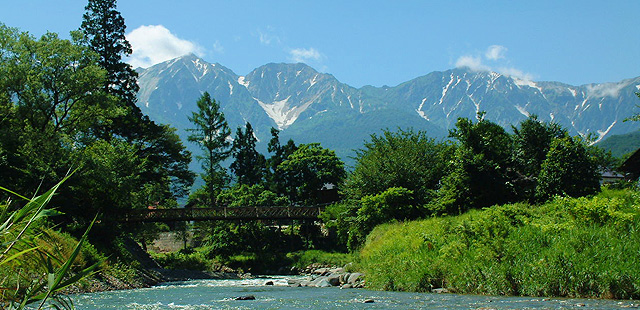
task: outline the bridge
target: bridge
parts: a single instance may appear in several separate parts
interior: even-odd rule
[[[141,222],[159,222],[192,221],[227,220],[317,220],[320,214],[324,209],[324,205],[319,206],[300,206],[278,207],[225,207],[203,208],[183,208],[161,209],[140,209],[128,211],[121,217],[120,221],[128,223]]]

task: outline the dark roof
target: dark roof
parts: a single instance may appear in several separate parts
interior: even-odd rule
[[[639,177],[640,175],[640,149],[638,149],[622,164],[618,170],[625,173],[626,174],[634,179]]]

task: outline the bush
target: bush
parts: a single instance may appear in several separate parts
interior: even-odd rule
[[[353,251],[359,247],[364,243],[366,236],[376,225],[395,220],[402,220],[418,218],[423,214],[421,208],[413,207],[413,192],[407,189],[398,187],[390,188],[379,194],[365,196],[359,200],[355,201],[352,200],[330,206],[325,211],[321,217],[328,226],[336,229],[339,235],[339,240],[345,242],[349,250]]]
[[[164,268],[171,269],[176,269],[199,270],[203,271],[205,270],[209,270],[211,266],[211,261],[207,259],[203,253],[199,252],[195,252],[187,253],[180,251],[179,252],[165,253],[161,254],[153,253],[152,257],[158,264]]]
[[[303,269],[310,265],[315,264],[335,266],[341,267],[354,262],[355,257],[353,254],[343,253],[332,253],[319,250],[309,250],[305,251],[300,251],[289,253],[285,256],[292,261],[292,265],[297,268]]]
[[[460,216],[436,218],[416,222],[384,224],[377,227],[368,235],[366,244],[360,254],[362,268],[367,274],[367,282],[370,288],[415,291],[428,291],[435,287],[447,287],[451,292],[480,294],[612,298],[640,298],[640,258],[637,254],[640,249],[639,211],[635,192],[606,192],[594,198],[557,198],[544,205],[513,204],[472,211]]]

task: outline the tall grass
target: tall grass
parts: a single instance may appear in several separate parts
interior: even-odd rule
[[[559,198],[540,206],[517,204],[498,206],[453,217],[434,218],[421,221],[381,225],[370,234],[361,253],[361,265],[367,275],[367,283],[371,288],[407,291],[428,291],[433,288],[444,287],[453,292],[478,294],[610,298],[640,298],[640,212],[638,194],[630,191],[606,191],[594,198]]]
[[[85,268],[74,266],[78,261],[82,261],[81,251],[93,222],[88,228],[77,244],[68,251],[63,251],[69,247],[59,246],[58,243],[68,239],[63,235],[55,233],[51,230],[46,228],[46,217],[57,213],[46,207],[64,180],[43,194],[31,199],[19,195],[1,187],[0,190],[6,191],[27,202],[23,206],[13,210],[10,200],[0,206],[0,270],[3,271],[0,280],[0,306],[4,309],[23,309],[29,305],[34,306],[40,309],[47,307],[57,309],[72,309],[73,305],[69,299],[60,294],[62,290],[94,273],[102,262],[95,262]]]

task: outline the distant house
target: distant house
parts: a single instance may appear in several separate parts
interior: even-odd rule
[[[619,173],[615,171],[608,169],[601,172],[601,177],[600,184],[603,185],[610,184],[625,180],[625,175]]]
[[[622,164],[618,170],[624,174],[626,180],[633,181],[637,180],[640,176],[640,149],[638,149]]]

